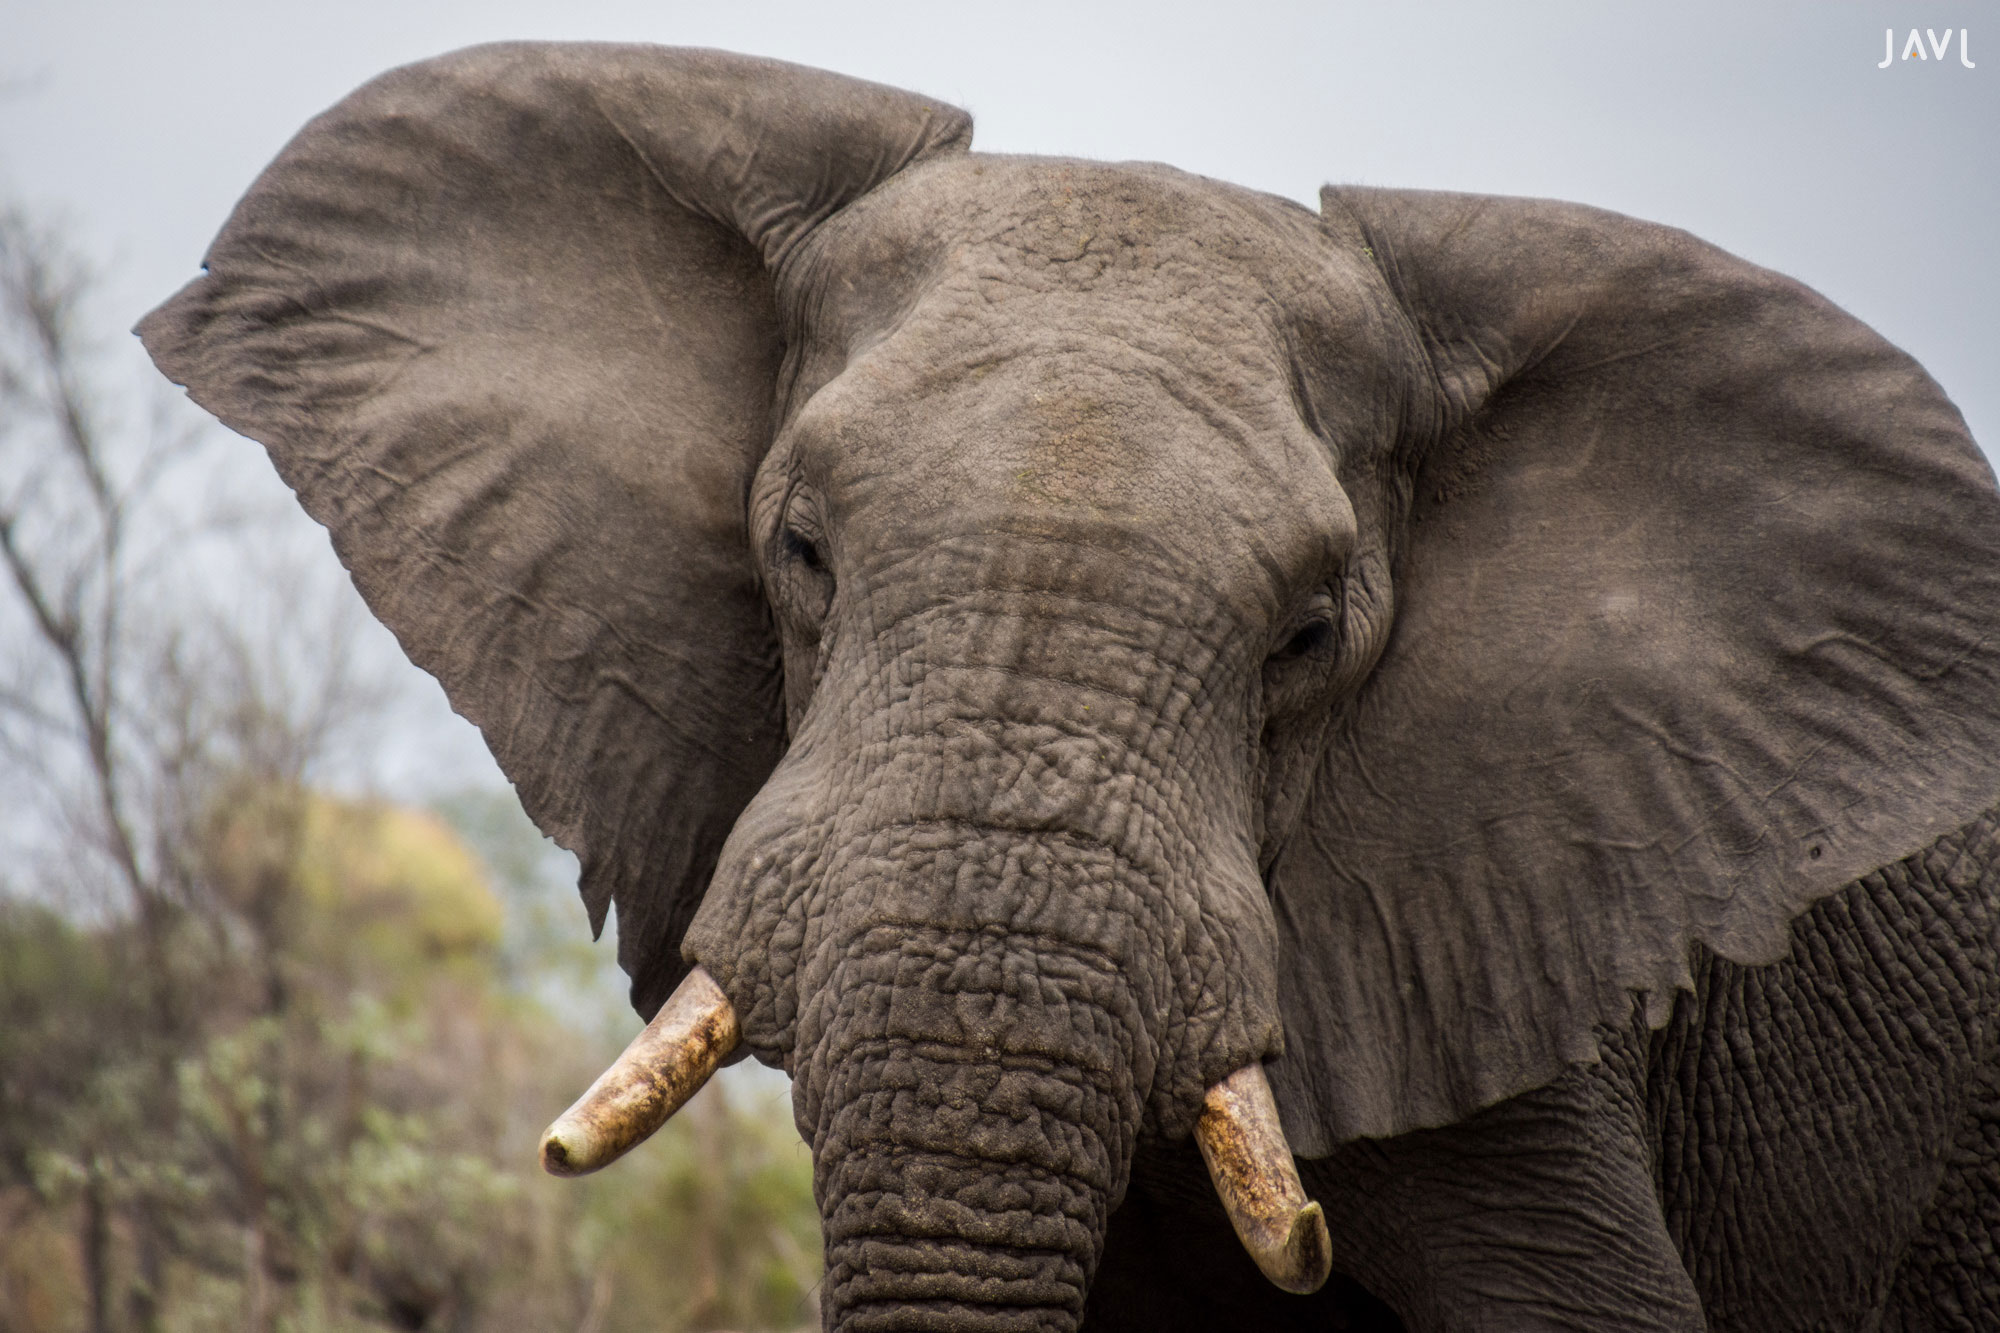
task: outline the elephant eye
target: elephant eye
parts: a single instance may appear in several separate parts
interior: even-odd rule
[[[827,562],[819,545],[796,529],[788,526],[784,530],[782,539],[786,553],[799,561],[815,573],[825,572]]]
[[[1270,655],[1269,664],[1280,666],[1307,659],[1326,659],[1339,647],[1340,631],[1339,603],[1333,587],[1324,587],[1317,591],[1301,610],[1301,616],[1289,637]]]
[[[1316,617],[1297,630],[1273,655],[1272,660],[1279,662],[1292,661],[1320,654],[1332,645],[1335,631],[1330,620]]]
[[[788,520],[779,528],[777,543],[780,559],[773,590],[783,620],[798,634],[807,640],[817,640],[831,604],[836,586],[825,542],[814,534],[817,525]]]

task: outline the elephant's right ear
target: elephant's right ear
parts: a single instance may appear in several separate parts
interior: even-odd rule
[[[311,123],[260,177],[208,252],[205,274],[144,320],[138,330],[162,370],[229,426],[262,442],[308,511],[325,525],[366,601],[483,735],[537,823],[582,858],[582,890],[597,930],[613,900],[635,1007],[649,1015],[684,973],[678,946],[729,828],[784,746],[778,655],[747,544],[746,488],[766,445],[783,347],[773,277],[800,239],[823,219],[914,161],[968,147],[971,123],[962,112],[909,94],[799,67],[702,51],[630,46],[514,44],[476,48],[386,74]]]

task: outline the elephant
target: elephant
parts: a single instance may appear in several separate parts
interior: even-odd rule
[[[158,366],[226,425],[263,443],[378,615],[478,728],[539,826],[577,854],[593,931],[616,904],[618,952],[646,1031],[544,1143],[552,1170],[590,1170],[645,1135],[722,1061],[748,1055],[788,1072],[824,1227],[828,1329],[1988,1329],[2000,1327],[2000,915],[2000,494],[1959,413],[1917,363],[1810,289],[1666,227],[1567,202],[1330,185],[1318,209],[1159,165],[974,153],[967,114],[922,96],[761,58],[632,44],[480,46],[386,73],[310,123],[251,186],[190,283],[137,328]]]

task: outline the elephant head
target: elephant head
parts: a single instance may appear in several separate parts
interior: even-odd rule
[[[1275,1120],[1299,1154],[1454,1121],[1595,1058],[1604,1026],[1665,1017],[1697,943],[1740,962],[1772,960],[1805,905],[1971,819],[2000,785],[2000,502],[1958,414],[1915,364],[1811,292],[1668,229],[1555,202],[1338,188],[1309,210],[1165,167],[971,154],[966,116],[923,98],[766,60],[643,47],[502,45],[391,72],[310,124],[261,177],[214,243],[203,275],[140,326],[158,364],[229,425],[264,442],[381,617],[483,733],[540,826],[579,855],[594,928],[617,903],[620,958],[653,1029],[550,1141],[557,1166],[588,1167],[658,1120],[735,1042],[790,1073],[825,1224],[830,1327],[1073,1327],[1139,1142],[1200,1134],[1243,1234],[1276,1277],[1307,1287],[1326,1269]]]

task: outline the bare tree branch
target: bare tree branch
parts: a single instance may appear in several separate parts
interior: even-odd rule
[[[49,237],[36,234],[17,214],[0,215],[0,311],[26,344],[21,361],[6,357],[5,396],[15,408],[39,408],[51,427],[55,445],[81,483],[92,513],[83,553],[64,570],[53,560],[39,558],[24,539],[21,491],[31,497],[50,484],[46,465],[30,472],[29,482],[0,513],[0,556],[39,636],[56,660],[92,776],[104,843],[138,911],[150,911],[161,895],[138,855],[139,840],[125,794],[118,740],[119,710],[114,682],[120,667],[125,580],[120,576],[127,506],[113,483],[92,406],[96,398],[83,373],[84,359],[73,332],[77,305],[87,277],[79,265],[66,261]]]

